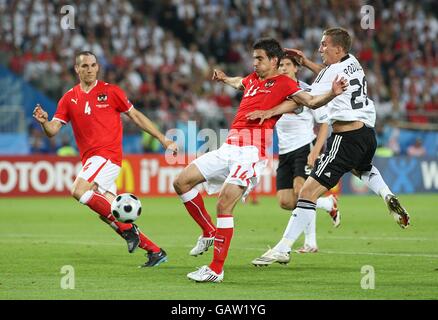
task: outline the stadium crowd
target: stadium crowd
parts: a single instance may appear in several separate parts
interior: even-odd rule
[[[150,117],[162,131],[172,128],[186,129],[187,120],[196,120],[200,128],[207,127],[217,129],[227,127],[240,100],[240,93],[210,82],[212,66],[218,66],[232,76],[248,74],[252,70],[251,45],[257,37],[270,36],[279,40],[285,47],[301,49],[314,60],[319,61],[318,47],[322,31],[329,26],[344,26],[355,35],[352,51],[366,69],[369,96],[375,101],[379,119],[406,120],[412,123],[436,123],[438,118],[438,35],[437,2],[432,0],[409,1],[405,0],[343,1],[331,0],[174,0],[158,1],[96,0],[90,1],[0,0],[1,29],[0,36],[0,61],[56,101],[77,82],[73,67],[74,52],[90,50],[97,54],[101,67],[100,79],[120,85],[124,89],[135,106]],[[59,12],[63,5],[74,5],[74,29],[61,29],[60,20],[66,15]],[[364,14],[361,10],[363,5],[372,5],[375,13],[375,29],[363,30],[361,24]],[[157,151],[159,146],[145,136],[140,140],[145,151]],[[306,82],[312,82],[312,75],[304,70],[299,76]],[[138,133],[137,129],[128,125],[125,129],[128,135]],[[31,141],[38,141],[36,130],[31,130]],[[387,147],[392,148],[387,138]]]

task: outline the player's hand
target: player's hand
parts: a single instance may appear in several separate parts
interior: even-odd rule
[[[332,90],[335,96],[337,96],[341,94],[345,91],[346,91],[349,85],[346,79],[342,77],[338,77],[340,76],[338,74],[332,83]]]
[[[266,119],[270,119],[272,117],[272,113],[268,110],[255,110],[257,111],[253,111],[247,114],[246,117],[249,120],[255,120],[260,119],[259,124],[261,125]]]
[[[297,62],[301,65],[305,65],[305,62],[307,59],[304,53],[300,50],[296,49],[285,48],[283,49],[286,54],[293,56],[297,59]]]
[[[40,104],[37,104],[33,112],[33,116],[39,123],[43,124],[48,121],[48,113],[43,110]]]
[[[163,146],[167,149],[171,151],[172,151],[173,155],[176,155],[178,151],[178,144],[177,146],[176,142],[170,140],[166,140]]]
[[[311,168],[313,168],[315,164],[316,159],[320,156],[315,152],[313,152],[311,151],[308,156],[307,159],[307,165]]]
[[[223,82],[227,78],[226,74],[222,71],[218,69],[214,69],[213,72],[212,80],[217,81]]]

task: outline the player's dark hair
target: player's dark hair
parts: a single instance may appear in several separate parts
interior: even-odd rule
[[[84,55],[85,56],[90,56],[90,55],[95,57],[97,62],[97,58],[96,56],[93,52],[89,51],[82,51],[78,53],[77,53],[75,57],[75,64],[78,65],[79,65],[80,61],[80,57]]]
[[[261,38],[256,41],[253,46],[253,50],[263,50],[265,51],[268,58],[270,59],[274,58],[278,58],[277,67],[278,69],[280,62],[280,60],[283,58],[284,54],[283,50],[279,42],[276,40],[272,38]]]
[[[330,36],[332,42],[335,46],[339,46],[343,48],[346,54],[350,51],[352,43],[352,39],[350,35],[346,29],[337,27],[339,28],[330,28],[325,30],[323,34],[323,35],[328,36]]]
[[[285,59],[289,59],[296,67],[301,67],[301,65],[298,60],[297,57],[287,54],[285,54],[281,59],[281,60]]]

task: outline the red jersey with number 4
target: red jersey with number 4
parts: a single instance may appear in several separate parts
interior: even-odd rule
[[[133,107],[127,98],[125,93],[117,86],[98,80],[96,84],[88,93],[83,91],[79,84],[74,87],[66,93],[60,100],[58,104],[57,110],[53,118],[60,121],[64,124],[71,122],[74,134],[81,158],[83,165],[87,159],[93,156],[100,156],[110,160],[114,163],[120,166],[122,158],[122,140],[123,130],[120,113],[129,111]]]
[[[254,72],[242,80],[244,88],[244,94],[236,115],[232,124],[230,132],[227,137],[226,143],[233,145],[245,146],[252,145],[256,146],[259,150],[261,157],[266,157],[265,153],[266,145],[270,145],[272,142],[273,129],[280,116],[277,116],[266,120],[260,125],[260,118],[252,121],[246,118],[247,114],[253,111],[271,109],[281,103],[289,97],[301,91],[298,83],[287,76],[282,74],[263,80],[259,79],[258,75]]]

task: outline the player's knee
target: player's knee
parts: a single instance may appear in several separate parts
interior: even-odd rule
[[[217,202],[216,206],[216,210],[217,214],[222,214],[226,208],[224,201],[223,201],[219,199]]]
[[[232,205],[226,196],[220,196],[218,200],[216,206],[217,214],[231,214],[232,210]]]
[[[294,199],[284,197],[279,199],[279,204],[282,209],[287,210],[291,210],[295,208],[296,202],[295,203]]]
[[[296,197],[294,194],[294,190],[287,190],[287,192],[281,191],[277,193],[277,197],[279,206],[283,209],[286,210],[291,210],[295,208],[296,204]]]
[[[177,194],[180,195],[188,191],[189,190],[185,191],[185,185],[181,176],[182,175],[178,175],[174,181],[173,182],[173,186]]]
[[[83,194],[89,190],[96,191],[94,187],[93,187],[90,189],[89,187],[79,183],[74,183],[70,191],[72,197],[79,201]]]
[[[70,191],[72,197],[74,197],[78,201],[85,192],[84,190],[77,185],[73,185],[73,186]]]

